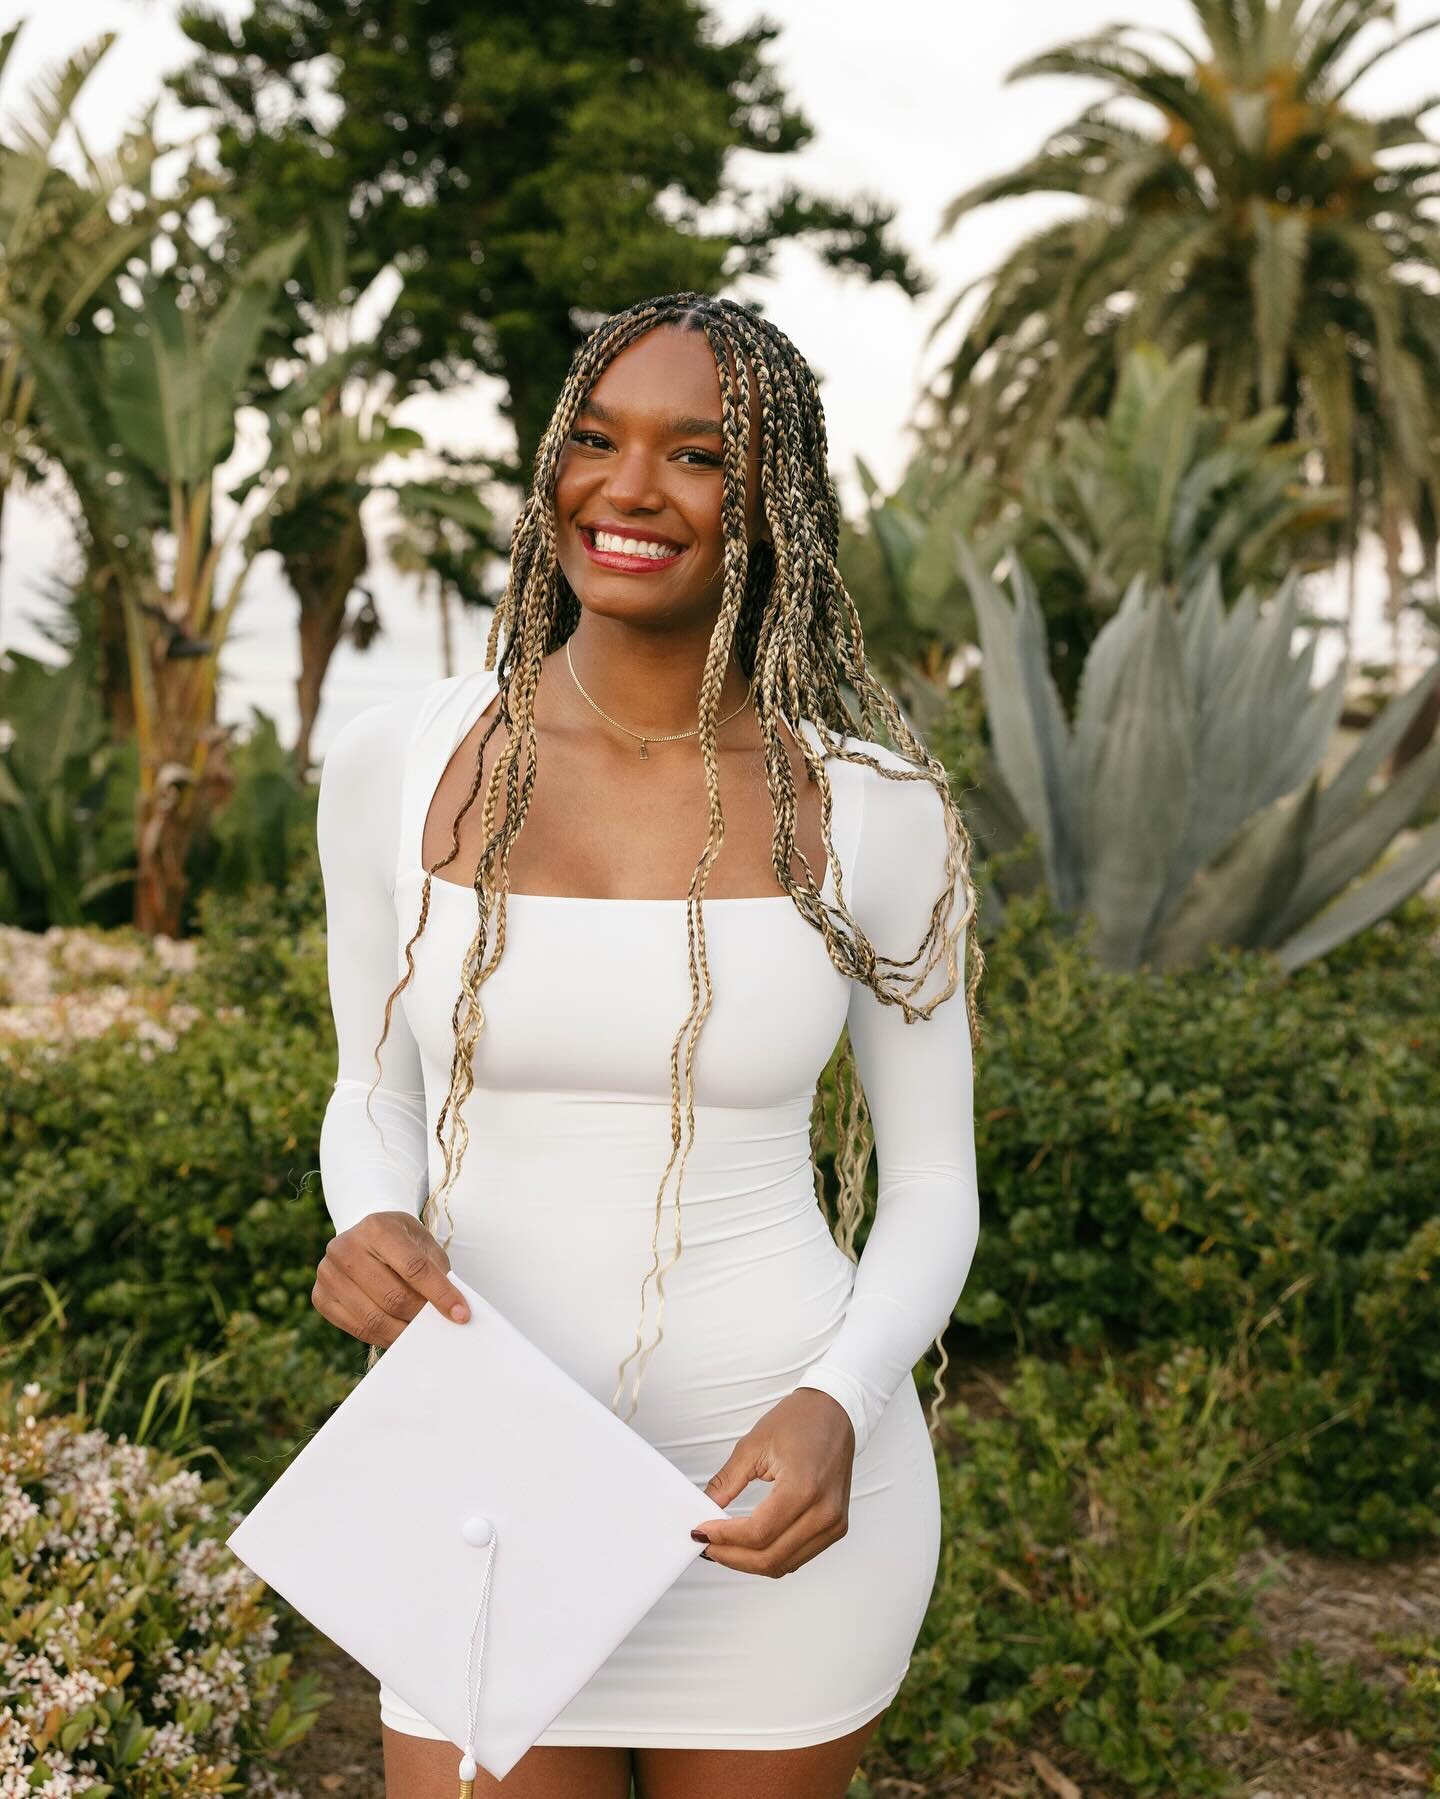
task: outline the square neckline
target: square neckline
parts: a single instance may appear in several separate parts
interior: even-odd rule
[[[689,906],[689,896],[599,896],[540,894],[507,890],[506,902],[518,901],[557,905],[604,907],[627,906],[670,907]],[[483,682],[493,680],[494,691],[477,706],[469,703],[462,711],[460,724],[449,746],[439,772],[441,778],[456,749],[498,691],[498,673],[492,669],[480,669],[472,676]],[[771,895],[703,897],[699,902],[706,910],[714,906],[796,905],[789,893]],[[449,880],[426,869],[418,857],[408,858],[412,873],[423,881],[428,875],[432,888],[447,888],[474,898],[474,886]],[[834,850],[826,858],[826,870],[818,889],[823,902],[834,904],[835,898],[833,879]],[[419,830],[422,839],[429,808],[434,798],[435,788],[424,795],[424,810],[420,812]]]

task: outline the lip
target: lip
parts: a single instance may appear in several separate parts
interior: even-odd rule
[[[674,544],[674,553],[664,557],[629,555],[611,551],[601,551],[595,546],[594,535],[598,530],[658,543],[672,543],[668,538],[631,528],[614,521],[602,520],[577,524],[577,530],[588,558],[599,566],[626,573],[649,573],[668,569],[674,566],[690,546]]]

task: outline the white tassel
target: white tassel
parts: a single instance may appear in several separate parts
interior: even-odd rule
[[[497,1535],[491,1520],[477,1516],[466,1520],[462,1533],[466,1542],[487,1551],[487,1565],[475,1619],[472,1625],[467,1671],[468,1745],[459,1765],[459,1799],[472,1799],[478,1767],[473,1751],[479,1698],[479,1681],[483,1668],[483,1655],[488,1613],[488,1601]],[[476,1648],[475,1632],[478,1625],[480,1631],[478,1654]]]

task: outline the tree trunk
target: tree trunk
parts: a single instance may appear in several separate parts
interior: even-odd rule
[[[140,777],[136,803],[137,874],[134,917],[136,928],[148,935],[180,936],[186,891],[186,864],[193,839],[234,790],[227,754],[230,732],[213,718],[214,679],[200,659],[168,660],[151,644],[155,708],[148,727],[149,749],[142,747]]]
[[[367,566],[367,547],[360,519],[358,493],[341,530],[327,537],[320,551],[283,557],[285,572],[299,602],[300,671],[297,686],[299,726],[293,753],[296,770],[302,780],[310,770],[312,738],[327,669],[344,631],[349,597]]]
[[[442,662],[444,678],[451,678],[456,673],[452,615],[449,587],[438,571],[435,578],[437,603],[440,617]]]
[[[114,743],[124,743],[135,731],[134,699],[123,604],[107,568],[92,564],[87,573],[95,603],[101,697]]]

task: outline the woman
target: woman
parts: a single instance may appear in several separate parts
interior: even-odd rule
[[[910,1370],[951,1317],[979,1232],[970,1090],[979,958],[967,836],[944,777],[866,665],[859,622],[835,564],[839,520],[816,381],[785,335],[734,302],[684,292],[639,304],[604,321],[579,349],[537,455],[484,668],[368,711],[340,731],[324,763],[318,823],[340,1067],[321,1136],[321,1176],[336,1231],[316,1276],[314,1304],[377,1354],[427,1302],[465,1315],[452,1268],[702,1487],[717,1508],[705,1550],[502,1783],[510,1799],[675,1799],[832,1799],[845,1793],[865,1744],[903,1679],[938,1569],[939,1507],[933,1448]],[[382,1686],[386,1774],[391,1799],[450,1799],[456,1748]],[[849,1027],[838,1074],[838,1200],[832,1233],[810,1134],[817,1081]],[[852,1243],[863,1202],[867,1110],[879,1159],[876,1215],[858,1265]]]

